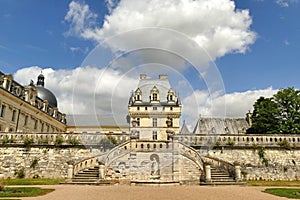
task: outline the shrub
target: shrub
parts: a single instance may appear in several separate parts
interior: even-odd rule
[[[60,136],[56,137],[56,138],[54,142],[54,145],[57,146],[61,146],[63,144],[64,140],[65,139],[61,136]]]
[[[220,140],[219,142],[218,140],[215,144],[215,146],[219,147],[221,144]]]
[[[6,135],[6,137],[2,139],[2,144],[14,143],[16,141],[13,139],[9,139]]]
[[[107,138],[113,145],[117,145],[118,143],[118,142],[115,137],[111,136],[107,136]]]
[[[33,169],[37,166],[38,162],[38,160],[39,159],[35,158],[31,161],[30,168],[34,168]]]
[[[287,140],[283,140],[283,141],[276,143],[281,147],[287,149],[291,149],[291,145],[290,144]]]
[[[72,139],[71,137],[68,141],[68,143],[70,143],[72,145],[76,145],[80,144],[79,140],[74,137]]]
[[[15,172],[15,174],[17,177],[18,178],[24,178],[25,177],[25,173],[24,168],[22,168],[18,170]]]
[[[24,140],[24,146],[26,147],[30,147],[34,142],[33,138],[26,137]]]
[[[235,142],[230,140],[226,143],[226,145],[233,146],[235,145]]]
[[[270,161],[266,158],[265,157],[265,148],[263,147],[259,147],[258,155],[262,162],[265,166],[268,166],[269,162]]]

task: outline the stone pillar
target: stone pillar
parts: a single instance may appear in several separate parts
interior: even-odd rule
[[[67,182],[71,182],[71,181],[73,177],[73,166],[74,165],[70,164],[68,166],[67,180]]]
[[[236,181],[240,181],[241,179],[241,169],[239,165],[235,165],[235,179]]]
[[[104,179],[105,177],[105,165],[101,164],[100,163],[99,170],[99,179]]]
[[[205,167],[205,181],[207,182],[211,182],[211,166],[208,164],[206,164]]]

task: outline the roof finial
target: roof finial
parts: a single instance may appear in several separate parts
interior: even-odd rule
[[[37,86],[42,86],[43,88],[45,84],[44,81],[45,77],[44,76],[42,73],[42,71],[41,69],[41,73],[38,77],[37,84]]]

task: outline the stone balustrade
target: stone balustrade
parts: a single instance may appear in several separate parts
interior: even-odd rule
[[[175,136],[177,140],[189,145],[196,146],[223,146],[227,145],[236,146],[247,146],[252,145],[267,146],[278,146],[280,142],[285,141],[287,141],[290,145],[295,146],[300,146],[300,135],[292,135],[276,134],[272,135],[244,134],[223,134],[219,135],[215,134],[208,135],[196,134],[190,134],[188,135],[177,135]]]

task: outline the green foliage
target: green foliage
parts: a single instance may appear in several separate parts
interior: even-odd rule
[[[229,140],[226,144],[226,145],[233,146],[235,145],[235,142],[231,140]]]
[[[80,144],[79,140],[74,137],[73,137],[69,139],[68,142],[69,143],[72,145],[76,145]]]
[[[219,142],[218,140],[215,144],[215,146],[219,147],[221,144],[220,140]]]
[[[258,155],[262,162],[265,166],[268,166],[269,162],[270,161],[266,158],[265,157],[265,148],[263,147],[259,147],[258,154]]]
[[[61,136],[60,136],[56,137],[56,138],[54,142],[54,145],[57,146],[61,146],[63,144],[64,140],[65,139]]]
[[[255,133],[274,134],[274,133],[293,134],[300,134],[300,90],[296,90],[293,88],[288,88],[286,89],[282,89],[277,92],[273,97],[269,98],[260,97],[254,104],[254,109],[252,117],[252,128]]]
[[[64,182],[65,179],[61,178],[54,179],[44,178],[32,179],[34,178],[25,178],[23,179],[4,179],[4,184],[7,185],[57,185],[62,182]]]
[[[108,137],[104,138],[101,139],[99,144],[104,150],[111,149],[117,145],[118,143],[118,141],[112,136],[106,136]]]
[[[117,145],[118,143],[118,142],[115,137],[111,136],[107,136],[107,138],[113,145]]]
[[[25,178],[25,172],[24,168],[22,168],[18,170],[15,172],[15,174],[17,177],[18,178],[23,179],[21,178]]]
[[[2,139],[2,144],[14,143],[16,141],[13,139],[9,139],[7,136]]]
[[[37,166],[38,162],[38,160],[39,159],[35,158],[31,161],[30,168],[34,168],[33,169]]]
[[[27,148],[31,146],[34,142],[33,138],[25,137],[24,142],[24,146],[27,147]]]
[[[298,188],[269,188],[264,191],[264,192],[278,196],[283,197],[296,199],[300,199],[300,189]]]
[[[49,143],[49,139],[47,138],[41,140],[40,141],[39,139],[38,144],[48,144]]]
[[[287,149],[291,149],[291,145],[290,144],[287,140],[283,140],[283,141],[276,143],[281,147]]]
[[[0,195],[0,197],[33,197],[47,194],[48,193],[54,191],[54,189],[43,189],[39,188],[23,187],[25,188],[17,187],[13,187],[9,188],[6,188],[5,192],[1,192]]]

